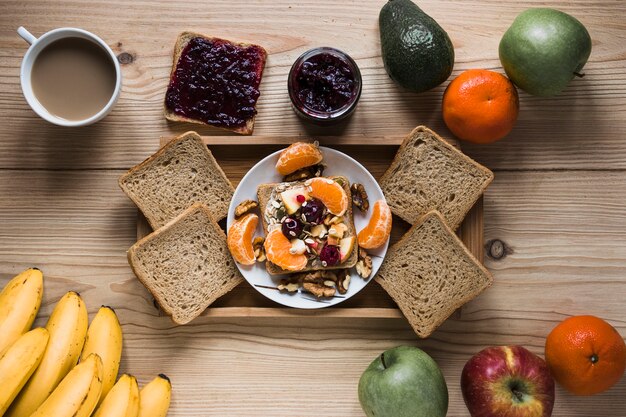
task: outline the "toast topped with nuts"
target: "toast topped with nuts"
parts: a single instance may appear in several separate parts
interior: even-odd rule
[[[357,262],[357,253],[356,234],[353,218],[350,185],[348,179],[342,176],[318,177],[302,181],[273,184],[263,184],[258,187],[257,192],[263,226],[267,236],[264,244],[267,258],[266,269],[272,275],[303,272],[352,268]]]

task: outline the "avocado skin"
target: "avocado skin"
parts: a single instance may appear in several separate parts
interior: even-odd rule
[[[591,37],[582,23],[572,16],[558,10],[547,8],[533,8],[525,11],[518,15],[510,27],[503,36],[499,45],[499,57],[507,76],[521,89],[532,95],[547,97],[555,95],[562,91],[573,78],[580,72],[590,56],[592,45]]]
[[[451,74],[454,63],[454,48],[448,35],[442,27],[410,0],[390,0],[382,8],[379,15],[379,24],[383,64],[388,74],[394,81],[404,88],[414,92],[423,92],[431,89],[443,83]]]

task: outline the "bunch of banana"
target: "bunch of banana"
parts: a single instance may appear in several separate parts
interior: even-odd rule
[[[166,416],[170,404],[171,386],[169,379],[161,374],[140,391],[135,377],[125,374],[116,381],[122,353],[122,330],[118,319],[113,309],[106,306],[101,307],[89,326],[86,306],[79,294],[71,291],[65,294],[57,304],[50,316],[45,328],[30,329],[39,309],[43,293],[43,275],[37,268],[31,268],[14,277],[0,293],[0,417],[134,417],[143,416],[157,417]]]
[[[43,275],[40,270],[34,268],[30,268],[19,274],[10,281],[5,287],[0,294],[0,356],[2,356],[11,345],[23,334],[29,331],[40,308],[43,292]]]

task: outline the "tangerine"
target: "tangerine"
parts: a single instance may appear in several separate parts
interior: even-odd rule
[[[253,265],[256,260],[253,247],[253,236],[258,223],[258,217],[255,213],[250,213],[235,221],[229,229],[227,237],[227,245],[235,261],[244,265]]]
[[[344,187],[337,182],[329,178],[317,177],[309,180],[305,183],[309,188],[309,194],[310,196],[319,200],[324,204],[330,213],[336,216],[342,216],[348,208],[349,204],[349,200]]]
[[[287,175],[306,167],[320,163],[322,161],[323,157],[317,145],[313,143],[297,142],[290,145],[280,153],[276,166],[277,171],[282,175]]]
[[[282,232],[279,227],[271,231],[267,236],[264,243],[264,247],[266,252],[266,256],[268,260],[281,268],[290,271],[299,271],[305,268],[307,264],[307,257],[303,254],[292,254],[290,250],[292,246],[290,241]]]
[[[496,72],[480,69],[472,69],[462,73],[449,84],[444,93],[442,106],[444,122],[454,135],[460,139],[479,144],[491,143],[503,138],[512,130],[519,114],[519,100],[516,88],[506,76]]]
[[[392,214],[390,209],[385,200],[379,200],[374,203],[372,216],[371,216],[367,226],[360,231],[357,237],[359,246],[365,249],[374,249],[383,245],[390,237],[392,225]]]
[[[547,337],[545,347],[545,355],[546,361],[555,380],[566,389],[576,395],[592,395],[605,391],[619,381],[626,368],[626,344],[615,328],[605,321],[595,316],[585,315],[567,318],[555,327]]]

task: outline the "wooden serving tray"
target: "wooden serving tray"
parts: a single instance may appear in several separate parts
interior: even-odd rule
[[[351,156],[364,165],[376,179],[380,178],[390,164],[404,137],[340,137],[323,136],[312,138],[243,136],[203,136],[203,140],[210,148],[213,154],[235,187],[246,172],[263,157],[297,140],[318,140],[320,144],[333,147]],[[296,309],[282,306],[264,297],[246,282],[213,303],[202,315],[220,317],[296,317],[311,316],[338,317],[401,318],[402,314],[393,300],[376,282],[370,283],[359,293],[337,306],[313,310]],[[469,213],[458,231],[458,235],[476,258],[483,263],[483,202],[482,196]],[[410,226],[395,215],[390,244],[397,242]],[[137,229],[138,240],[153,231],[143,216],[139,211]],[[164,136],[160,141],[161,146],[173,138]],[[459,144],[451,141],[455,146]]]

